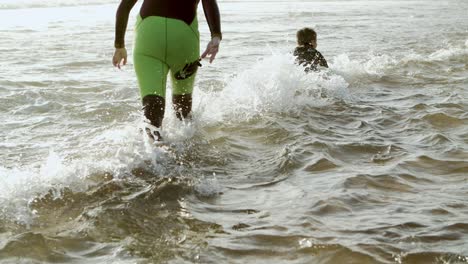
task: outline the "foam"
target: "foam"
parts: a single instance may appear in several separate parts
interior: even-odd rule
[[[463,43],[454,44],[428,53],[421,53],[410,51],[400,56],[394,56],[387,54],[375,54],[371,53],[356,59],[350,58],[348,54],[340,54],[332,58],[329,62],[331,70],[336,74],[343,77],[347,82],[362,81],[374,81],[393,74],[397,71],[406,67],[410,67],[411,72],[428,66],[437,67],[443,62],[449,62],[452,60],[464,60],[468,54],[468,40]]]
[[[199,89],[194,98],[194,117],[192,121],[180,122],[175,116],[171,106],[167,105],[162,134],[167,144],[171,145],[171,149],[156,147],[140,132],[145,126],[140,114],[126,124],[115,124],[94,137],[87,145],[78,145],[82,156],[73,160],[66,154],[60,154],[60,147],[56,147],[57,151],[51,150],[47,158],[30,166],[10,168],[0,166],[0,217],[27,224],[34,220],[34,213],[28,206],[33,199],[52,191],[56,198],[61,196],[60,190],[66,187],[76,191],[85,190],[91,184],[97,184],[88,179],[92,174],[109,173],[117,180],[132,176],[132,170],[142,166],[149,168],[162,177],[168,173],[167,168],[173,160],[174,152],[183,152],[187,146],[179,143],[189,140],[205,127],[213,126],[222,123],[228,126],[263,116],[299,112],[308,107],[322,107],[339,100],[353,100],[352,95],[348,90],[349,80],[373,77],[380,78],[402,63],[415,59],[420,61],[444,60],[467,54],[468,39],[463,44],[438,50],[426,55],[411,53],[399,59],[386,55],[375,55],[371,54],[364,59],[352,59],[346,54],[341,54],[329,60],[330,69],[317,73],[304,74],[303,68],[294,64],[294,57],[288,53],[274,53],[260,59],[244,70],[239,70],[237,75],[223,78],[221,82],[225,84],[223,89]],[[222,190],[215,178],[211,179],[202,178],[196,188],[202,196],[211,196]]]
[[[60,155],[52,149],[45,161],[40,162],[40,166],[33,166],[10,168],[0,167],[0,212],[0,217],[7,220],[27,225],[31,224],[34,220],[36,213],[29,208],[29,202],[50,192],[56,200],[61,197],[63,188],[67,188],[77,192],[85,191],[89,186],[98,183],[93,181],[89,177],[96,174],[111,174],[116,181],[128,177],[133,169],[143,165],[148,166],[144,161],[149,161],[152,168],[155,172],[165,173],[164,166],[169,156],[167,149],[153,147],[148,139],[142,140],[142,136],[136,128],[139,124],[129,124],[122,127],[115,127],[98,135],[86,146],[80,146],[82,157],[72,160],[64,154]]]
[[[82,143],[78,147],[81,151],[78,158],[71,159],[71,157],[52,150],[45,160],[29,167],[8,168],[0,167],[0,204],[3,209],[1,213],[2,217],[25,224],[31,223],[34,219],[34,214],[27,205],[34,199],[52,191],[57,199],[61,196],[61,189],[66,187],[76,191],[81,191],[96,183],[88,179],[93,174],[110,174],[117,180],[132,176],[132,170],[141,167],[149,168],[162,177],[168,174],[168,165],[173,162],[174,152],[183,152],[186,145],[177,143],[192,139],[202,127],[218,123],[242,122],[266,114],[299,111],[306,106],[318,106],[325,105],[334,100],[348,98],[347,84],[341,76],[329,72],[305,74],[302,68],[294,65],[292,54],[274,54],[262,59],[235,77],[225,79],[227,86],[219,92],[200,92],[194,99],[194,109],[195,115],[193,121],[180,122],[175,115],[169,103],[163,125],[162,135],[166,143],[171,148],[156,147],[141,133],[145,126],[141,113],[127,124],[115,124],[94,137],[87,143]],[[208,196],[215,194],[221,190],[214,179],[202,180],[196,188],[201,195]]]
[[[213,173],[212,177],[206,177],[206,176],[199,180],[199,181],[195,186],[195,190],[197,194],[203,197],[212,197],[217,195],[223,192],[224,188],[220,185],[216,177],[216,173]]]
[[[347,79],[367,78],[371,77],[375,77],[380,78],[385,75],[387,70],[392,68],[398,64],[398,60],[388,55],[374,55],[370,54],[364,59],[358,59],[354,60],[350,59],[347,54],[341,54],[333,58],[333,61],[330,66],[337,74],[341,75]]]
[[[29,204],[37,195],[47,193],[51,191],[55,198],[60,197],[60,191],[63,187],[74,188],[75,184],[81,179],[86,176],[86,170],[81,170],[76,166],[67,166],[59,155],[55,151],[51,150],[43,165],[38,168],[31,167],[11,168],[0,167],[0,204],[2,209],[1,213],[1,217],[25,224],[30,224],[34,216],[34,212],[29,210]]]
[[[47,158],[28,167],[18,167],[14,168],[0,167],[0,193],[1,217],[27,224],[34,220],[34,214],[27,205],[37,197],[52,191],[57,198],[61,196],[60,190],[66,187],[76,191],[85,190],[92,182],[87,179],[92,175],[98,173],[111,173],[116,180],[132,176],[132,170],[142,166],[149,168],[162,177],[168,173],[167,168],[173,160],[174,152],[184,152],[187,145],[177,143],[189,140],[205,127],[222,124],[229,126],[267,115],[282,114],[292,112],[299,112],[308,107],[322,107],[339,100],[353,100],[352,96],[348,89],[348,79],[376,77],[381,77],[400,63],[415,57],[413,53],[399,60],[387,55],[370,55],[366,59],[352,60],[345,53],[331,59],[330,69],[317,73],[305,74],[302,67],[295,65],[292,54],[273,53],[269,56],[262,58],[246,69],[233,76],[224,78],[225,89],[212,91],[199,88],[194,98],[194,120],[181,122],[175,117],[172,107],[168,103],[162,134],[167,144],[171,145],[171,149],[156,147],[140,132],[145,126],[140,114],[127,124],[113,125],[93,138],[87,145],[79,145],[81,157],[72,160],[65,154],[51,150]],[[463,47],[454,47],[433,52],[430,56],[420,55],[419,59],[446,59],[459,54],[466,54],[468,40]],[[222,189],[213,179],[204,179],[197,188],[202,195],[210,196]]]
[[[289,54],[273,54],[257,61],[253,66],[233,77],[225,78],[226,87],[220,91],[200,92],[200,96],[194,99],[194,105],[202,123],[209,125],[219,122],[229,123],[249,120],[270,113],[286,113],[290,111],[299,111],[306,106],[323,106],[335,99],[349,99],[348,84],[341,76],[326,71],[318,73],[305,74],[303,68],[294,64],[294,58]],[[324,98],[323,95],[337,97],[335,98]]]
[[[55,7],[76,6],[97,5],[115,3],[115,1],[107,0],[82,0],[78,1],[62,0],[49,0],[45,1],[27,0],[0,0],[0,9],[15,9],[32,8]]]
[[[451,48],[441,49],[429,55],[428,58],[429,61],[441,61],[450,60],[454,58],[467,56],[468,54],[468,47],[450,47]],[[465,45],[466,46],[466,42]]]
[[[420,61],[421,62],[437,62],[446,61],[454,59],[461,58],[468,56],[468,41],[467,39],[463,45],[448,45],[447,47],[439,49],[429,54],[423,54],[413,53],[409,54],[402,58],[402,62]]]

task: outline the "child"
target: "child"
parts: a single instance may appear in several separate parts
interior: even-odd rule
[[[316,50],[317,44],[317,34],[313,29],[309,28],[303,28],[297,32],[297,40],[298,46],[294,51],[294,56],[296,56],[296,63],[305,67],[305,72],[317,71],[317,65],[328,68],[328,65],[325,59],[320,52]]]

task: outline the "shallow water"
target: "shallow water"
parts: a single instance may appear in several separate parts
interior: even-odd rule
[[[194,98],[194,118],[192,122],[179,122],[168,105],[164,128],[165,145],[153,146],[138,132],[142,125],[141,106],[131,61],[122,71],[111,67],[116,1],[99,0],[73,1],[63,0],[31,1],[0,0],[0,49],[2,56],[0,70],[0,263],[468,263],[468,257],[468,113],[468,22],[466,1],[220,1],[224,35],[220,52],[214,64],[204,63],[199,73]],[[330,70],[306,75],[293,62],[295,30],[312,25],[318,32],[319,49],[329,62]],[[209,33],[200,7],[202,47],[206,45]],[[133,31],[131,24],[127,32],[127,45],[131,54]],[[132,12],[130,24],[135,23],[137,5]]]

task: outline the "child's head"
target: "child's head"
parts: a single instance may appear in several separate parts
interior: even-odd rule
[[[300,46],[308,44],[313,46],[315,49],[317,45],[317,35],[315,31],[313,29],[309,28],[305,27],[307,28],[300,29],[297,33],[296,35],[297,37],[297,42]]]

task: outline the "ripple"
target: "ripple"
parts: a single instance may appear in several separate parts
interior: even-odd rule
[[[434,263],[441,264],[445,263],[456,264],[468,263],[468,257],[466,256],[456,254],[439,252],[433,252],[427,251],[425,252],[409,253],[399,257],[398,263],[404,263],[421,264]]]
[[[446,103],[441,103],[435,104],[435,107],[443,109],[452,109],[461,110],[460,113],[465,111],[466,110],[465,105],[456,103],[452,103],[448,102]]]
[[[422,119],[428,122],[435,127],[440,128],[453,128],[461,126],[465,124],[466,124],[466,120],[453,117],[444,113],[432,113],[434,114],[429,114],[425,115]]]
[[[45,87],[49,87],[50,83],[51,82],[45,81],[12,81],[4,80],[6,81],[1,80],[0,83],[0,85],[9,88],[28,88],[37,87],[41,88]]]
[[[329,151],[330,156],[343,162],[354,164],[359,163],[386,163],[394,160],[398,157],[403,155],[406,151],[399,147],[392,144],[387,145],[380,143],[383,140],[379,137],[368,136],[360,142],[346,143],[340,143],[333,145]]]
[[[372,189],[389,192],[403,192],[410,193],[415,192],[414,188],[410,185],[403,182],[399,176],[387,175],[359,175],[349,178],[347,178],[343,184],[346,189]]]
[[[167,151],[153,151],[148,143],[143,144],[135,120],[140,118],[141,105],[132,64],[120,71],[110,66],[111,50],[101,48],[112,42],[111,0],[74,0],[74,7],[48,8],[54,6],[68,5],[66,0],[47,0],[31,5],[32,0],[5,0],[15,7],[41,6],[45,8],[8,11],[1,51],[5,55],[0,67],[0,109],[3,125],[0,137],[0,181],[17,179],[24,170],[25,180],[9,188],[8,181],[0,195],[0,262],[75,263],[116,263],[122,258],[130,263],[269,263],[373,264],[466,263],[466,256],[468,197],[466,183],[468,170],[466,91],[466,1],[407,1],[403,6],[390,1],[354,1],[349,5],[327,1],[261,1],[229,0],[222,3],[230,37],[215,64],[204,63],[194,96],[194,138],[182,148],[168,146]],[[292,64],[296,26],[284,22],[292,19],[299,24],[307,24],[311,14],[316,17],[324,55],[330,63],[331,69],[305,75]],[[178,138],[175,116],[167,114],[166,132]],[[64,162],[52,158],[45,164],[41,159],[50,149],[56,150]],[[37,20],[28,20],[14,14],[48,14]],[[428,37],[434,32],[443,32],[443,40]],[[206,26],[201,28],[202,40],[210,35]],[[16,223],[27,216],[29,227]],[[90,2],[110,5],[91,7]],[[356,34],[339,34],[344,29]],[[129,41],[135,32],[129,28]],[[26,167],[16,170],[18,163]]]
[[[304,167],[303,170],[309,172],[316,172],[327,171],[338,167],[336,164],[329,160],[325,158],[321,158],[317,160],[312,162]]]
[[[468,223],[456,223],[454,224],[453,224],[446,226],[443,228],[444,230],[455,231],[463,233],[468,234]]]
[[[378,261],[373,257],[369,255],[362,252],[356,251],[344,246],[337,244],[326,244],[312,243],[306,240],[302,240],[302,247],[299,252],[301,253],[316,256],[310,259],[311,263],[327,263],[331,264],[336,263],[360,263],[365,264],[378,263]]]
[[[415,243],[415,242],[422,243],[436,243],[441,242],[454,241],[461,240],[462,236],[461,234],[453,233],[448,233],[446,232],[441,234],[435,235],[414,235],[404,238],[400,241],[404,242]]]
[[[54,66],[59,67],[64,67],[70,70],[73,69],[80,69],[85,68],[87,69],[98,66],[99,65],[105,65],[109,62],[106,60],[90,60],[88,61],[77,61],[73,62],[61,63]]]
[[[353,263],[372,264],[377,263],[376,259],[364,253],[339,244],[327,244],[319,242],[312,238],[297,236],[265,236],[258,235],[247,237],[254,241],[251,246],[242,245],[242,240],[232,242],[228,245],[220,246],[213,246],[216,251],[221,251],[226,258],[226,263],[271,263],[272,260],[275,263],[322,263],[326,264],[341,263]],[[269,245],[271,249],[266,248],[265,245]]]
[[[237,224],[231,227],[232,229],[237,231],[239,230],[246,229],[250,227],[250,225],[244,223],[241,223]]]
[[[186,196],[194,191],[190,180],[171,178],[154,179],[150,185],[140,181],[127,181],[120,183],[121,189],[110,193],[111,196],[106,199],[96,197],[98,202],[87,206],[86,210],[79,219],[86,224],[87,228],[83,231],[87,236],[99,241],[106,242],[117,241],[124,242],[123,249],[126,253],[135,256],[146,258],[155,263],[165,262],[173,257],[179,252],[189,252],[206,238],[204,234],[215,233],[224,233],[219,225],[194,219],[186,207]],[[108,195],[106,190],[95,190],[93,196],[103,192]]]
[[[394,225],[393,224],[392,228],[402,229],[404,230],[411,229],[416,229],[428,227],[425,225],[420,223],[414,222],[405,222],[405,223]]]
[[[413,106],[412,105],[412,109],[420,111],[426,110],[430,108],[431,107],[424,103],[419,103],[417,104]]]
[[[440,133],[435,133],[424,137],[419,140],[419,142],[425,145],[432,146],[441,145],[452,144],[455,142],[445,135]]]
[[[46,101],[44,102],[36,102],[32,105],[28,105],[22,106],[20,108],[13,110],[13,114],[21,114],[25,115],[41,113],[49,113],[52,111],[59,111],[65,108],[64,107],[61,103],[53,102]]]
[[[464,175],[468,170],[468,162],[460,160],[442,160],[429,157],[430,156],[422,155],[411,161],[405,161],[399,164],[399,166],[408,170],[418,173],[424,172],[430,175],[439,175],[443,176],[453,174],[457,174]]]
[[[325,200],[321,200],[315,203],[311,208],[310,214],[311,213],[317,215],[324,215],[337,214],[348,213],[352,212],[351,208],[344,202],[339,199],[333,198],[331,199]]]
[[[426,212],[432,215],[447,216],[453,216],[454,214],[447,210],[442,208],[433,208],[435,209],[426,210]]]
[[[260,211],[253,209],[235,209],[237,210],[232,210],[233,213],[251,214],[255,214],[260,213]]]
[[[61,263],[72,262],[82,260],[84,256],[90,262],[94,258],[103,260],[108,256],[116,253],[117,249],[112,245],[100,243],[84,238],[75,238],[51,237],[45,236],[39,233],[31,232],[27,232],[15,236],[7,240],[4,247],[0,249],[0,259],[6,260],[10,259],[16,261],[20,259],[34,262],[38,261],[42,263]]]

